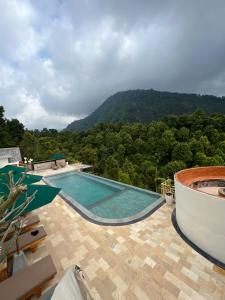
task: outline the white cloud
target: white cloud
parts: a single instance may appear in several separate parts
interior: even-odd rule
[[[19,101],[21,104],[23,108],[22,112],[16,115],[17,118],[21,120],[26,127],[34,129],[40,127],[40,123],[42,128],[46,127],[51,128],[63,129],[66,125],[74,120],[79,119],[75,116],[71,116],[65,115],[62,114],[58,115],[54,113],[48,112],[42,107],[39,100],[38,95],[30,95],[25,91],[21,91],[21,93],[19,96]]]
[[[0,20],[0,37],[1,43],[0,52],[1,58],[8,59],[13,62],[19,63],[18,62],[30,59],[35,56],[41,43],[40,37],[34,29],[33,25],[37,16],[36,17],[35,11],[29,3],[28,1],[18,1],[12,0],[10,1],[1,1],[0,4],[1,17]]]
[[[76,118],[80,118],[91,112],[109,96],[118,91],[127,89],[148,88],[177,91],[213,93],[221,95],[225,93],[224,83],[225,65],[224,57],[225,45],[224,37],[225,33],[224,19],[225,3],[221,0],[215,2],[207,0],[203,2],[173,0],[166,2],[161,0],[157,1],[116,0],[112,1],[100,0],[84,1],[72,0],[62,1],[55,0],[21,1],[12,0],[8,1],[0,1],[1,16],[0,21],[0,104],[4,105],[7,117],[17,117],[30,128],[55,127],[60,129]],[[198,21],[201,14],[201,22]]]

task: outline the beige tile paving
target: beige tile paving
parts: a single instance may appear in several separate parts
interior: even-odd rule
[[[210,299],[214,300],[225,299],[225,276],[213,271],[213,265],[193,250],[178,236],[171,223],[171,216],[172,208],[164,205],[148,218],[138,223],[126,226],[110,227],[95,225],[85,220],[69,206],[58,196],[52,203],[36,211],[45,227],[48,235],[44,242],[35,253],[26,253],[30,262],[34,261],[50,253],[57,268],[58,274],[52,284],[60,279],[68,267],[73,264],[78,264],[84,269],[90,282],[90,289],[95,299],[102,299],[106,300],[115,299],[151,299],[155,300],[162,299]]]

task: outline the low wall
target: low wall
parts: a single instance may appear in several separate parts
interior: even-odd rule
[[[176,174],[175,179],[176,210],[176,215],[177,223],[184,235],[191,241],[201,249],[214,258],[225,264],[225,200],[220,197],[208,194],[193,189],[188,185],[195,181],[195,173],[194,169],[190,169],[193,171],[187,170],[187,178],[185,174],[186,169]],[[201,177],[210,178],[210,170],[208,173],[205,167],[203,171],[198,169],[202,169],[197,167],[196,172],[197,181]],[[212,168],[213,178],[217,177],[221,178],[222,168],[217,176]],[[190,173],[192,174],[192,178],[190,178]]]
[[[33,170],[36,171],[48,169],[53,167],[56,166],[55,161],[47,161],[45,162],[34,163],[33,166]]]
[[[58,159],[60,160],[56,160],[56,164],[57,166],[62,167],[66,166],[66,160],[64,159]]]
[[[66,166],[66,161],[63,157],[63,159],[54,160],[50,160],[46,161],[35,162],[32,164],[34,172],[35,171],[44,170],[46,169],[53,168],[57,166],[58,167],[62,167]]]

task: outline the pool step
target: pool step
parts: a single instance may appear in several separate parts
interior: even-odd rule
[[[114,193],[115,194],[106,197],[101,200],[98,201],[88,206],[85,207],[88,209],[90,209],[95,207],[102,203],[103,203],[118,195],[123,193],[128,190],[128,188],[124,188],[124,189]]]

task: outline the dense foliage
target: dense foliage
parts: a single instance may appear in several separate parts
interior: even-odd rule
[[[194,112],[198,107],[209,113],[218,112],[225,114],[225,98],[208,95],[187,94],[181,93],[162,92],[151,89],[152,90],[135,90],[120,92],[108,98],[103,104],[87,117],[81,120],[75,121],[69,125],[66,129],[72,131],[77,131],[86,130],[101,122],[106,123],[116,123],[120,122],[125,123],[139,122],[144,123],[148,123],[154,120],[159,120],[163,117],[170,114],[177,115]]]
[[[4,109],[1,105],[0,107],[0,147],[9,147],[18,146],[21,141],[23,137],[24,131],[24,125],[20,123],[17,119],[13,119],[9,120],[5,118],[4,117]]]
[[[75,132],[50,130],[44,129],[41,131],[26,131],[20,144],[23,154],[36,160],[47,159],[50,154],[59,152],[64,153],[70,162],[81,161],[93,165],[92,171],[96,174],[138,186],[154,190],[162,178],[172,178],[175,172],[186,167],[214,165],[224,165],[225,159],[225,116],[221,114],[215,114],[209,115],[200,110],[192,114],[175,117],[166,117],[160,121],[147,124],[136,123],[128,124],[100,124],[90,130],[83,132]]]
[[[23,156],[37,160],[41,160],[48,159],[50,154],[57,153],[64,153],[69,162],[81,161],[93,165],[92,172],[113,179],[138,186],[155,190],[157,186],[163,178],[172,178],[175,172],[186,167],[214,165],[225,165],[225,116],[221,114],[207,114],[200,110],[188,115],[176,116],[169,116],[165,117],[160,121],[147,124],[137,123],[126,123],[128,124],[117,123],[105,124],[101,123],[92,129],[82,132],[58,131],[54,129],[48,129],[29,131],[25,131],[23,126],[17,119],[9,120],[5,119],[3,114],[4,110],[0,106],[0,143],[1,147],[20,146]]]

